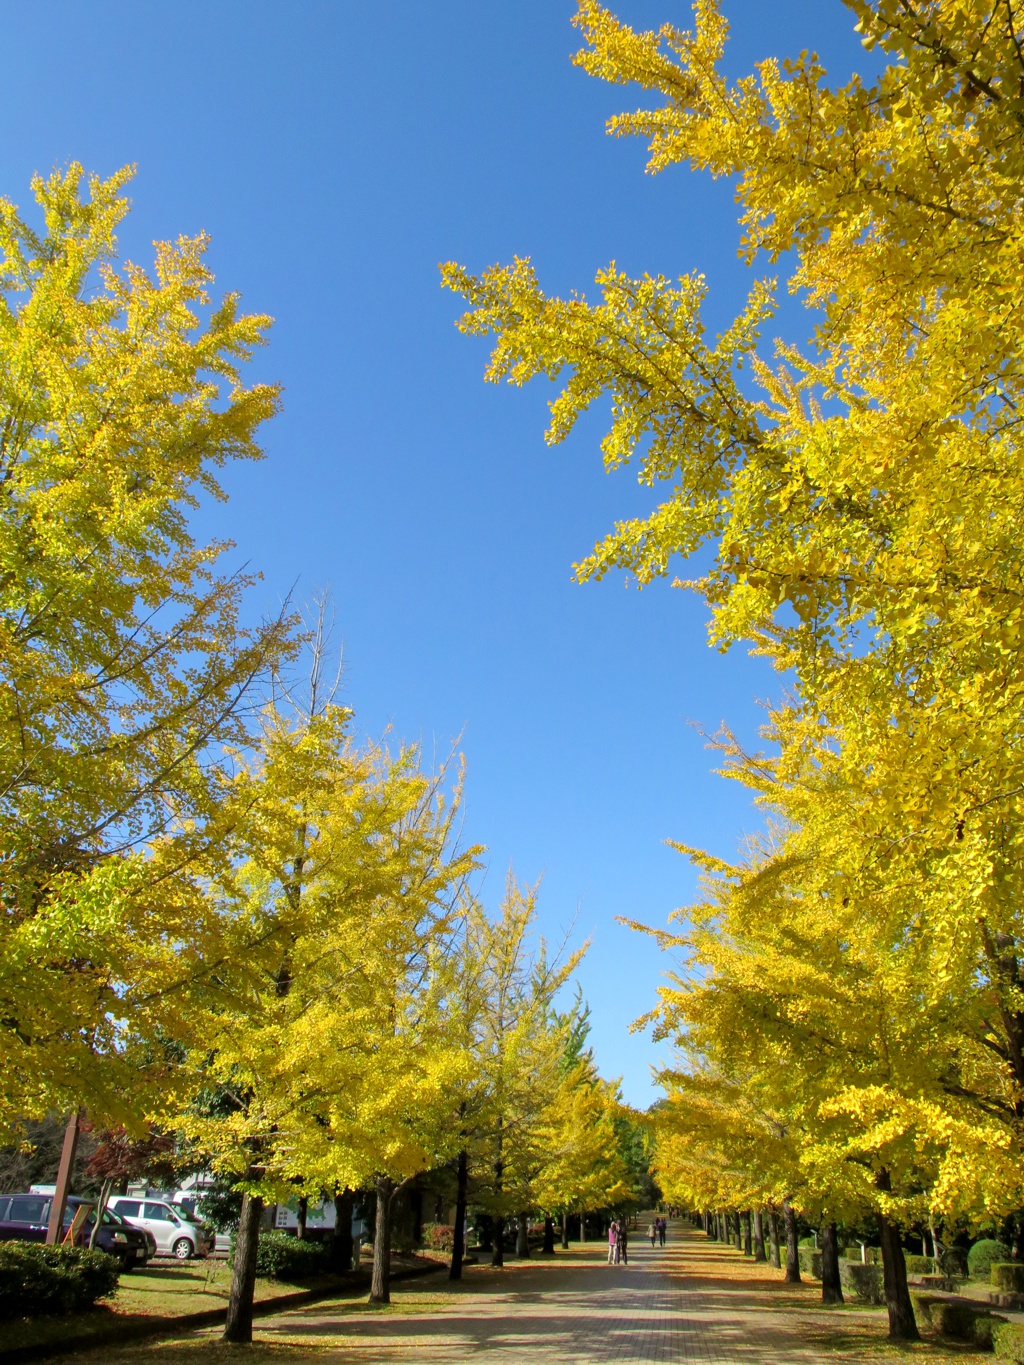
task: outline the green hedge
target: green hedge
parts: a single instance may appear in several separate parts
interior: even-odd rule
[[[853,1293],[859,1301],[877,1304],[883,1302],[883,1292],[882,1271],[880,1266],[855,1262],[845,1261],[840,1263],[840,1277],[843,1288]]]
[[[973,1343],[984,1349],[991,1348],[995,1326],[1006,1320],[996,1317],[986,1310],[973,1307],[969,1304],[946,1301],[932,1309],[931,1323],[938,1328],[942,1335],[955,1340]]]
[[[329,1248],[326,1243],[301,1240],[284,1232],[272,1231],[261,1234],[258,1245],[256,1276],[291,1282],[316,1276],[329,1270]]]
[[[992,1330],[993,1348],[997,1359],[1008,1362],[1012,1365],[1024,1365],[1024,1324],[1005,1322],[998,1322]]]
[[[905,1255],[906,1272],[908,1276],[917,1276],[935,1273],[935,1263],[932,1257],[914,1254]]]
[[[993,1288],[1003,1292],[1024,1293],[1024,1263],[1018,1262],[996,1262],[991,1263],[990,1270],[990,1282]]]
[[[919,1326],[926,1323],[930,1324],[932,1320],[932,1314],[937,1313],[947,1301],[941,1297],[925,1294],[911,1292],[911,1298],[916,1320]]]
[[[801,1272],[813,1278],[821,1279],[822,1269],[822,1252],[811,1245],[799,1244],[798,1249],[798,1258]]]
[[[981,1239],[973,1244],[969,1250],[967,1259],[968,1271],[971,1278],[988,1280],[992,1263],[1009,1261],[1010,1248],[995,1239]]]
[[[843,1254],[843,1258],[848,1261],[859,1264],[861,1263],[861,1247],[855,1243],[849,1246]],[[867,1246],[864,1249],[864,1264],[880,1264],[880,1248]]]
[[[0,1241],[0,1319],[7,1320],[53,1314],[80,1312],[114,1293],[118,1285],[121,1264],[116,1258],[103,1252],[74,1247],[58,1247],[19,1241]]]

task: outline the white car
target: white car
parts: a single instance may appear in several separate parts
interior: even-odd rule
[[[128,1223],[152,1235],[155,1241],[158,1255],[171,1256],[184,1261],[196,1256],[206,1256],[212,1248],[212,1238],[205,1227],[191,1218],[184,1208],[171,1206],[167,1201],[126,1196],[115,1196],[110,1201],[110,1207]]]

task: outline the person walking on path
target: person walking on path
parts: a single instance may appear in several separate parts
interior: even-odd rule
[[[667,1226],[667,1222],[664,1217],[660,1217],[657,1221],[660,1247],[664,1248]]]
[[[609,1226],[608,1239],[609,1248],[608,1253],[608,1265],[618,1264],[619,1255],[618,1244],[618,1234],[619,1230],[617,1221],[613,1220]]]
[[[648,1231],[648,1235],[652,1249],[652,1251],[655,1247],[658,1233],[657,1222],[656,1220],[652,1220],[649,1225]]]
[[[623,1264],[628,1264],[628,1220],[624,1217],[619,1224],[619,1230],[617,1244],[619,1255],[617,1261],[620,1257]]]

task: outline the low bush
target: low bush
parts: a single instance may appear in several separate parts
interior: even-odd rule
[[[883,1300],[883,1287],[881,1266],[847,1261],[840,1264],[840,1276],[842,1287],[851,1292],[862,1302],[880,1304]]]
[[[801,1273],[820,1280],[822,1271],[822,1252],[811,1245],[809,1246],[800,1244],[798,1248],[798,1257]]]
[[[1024,1324],[996,1321],[992,1333],[992,1344],[997,1359],[1008,1362],[1012,1365],[1024,1365]]]
[[[808,1247],[816,1249],[816,1242],[813,1235],[799,1239],[798,1246],[800,1248]]]
[[[943,1250],[940,1255],[940,1269],[945,1275],[953,1277],[966,1277],[968,1273],[967,1260],[967,1254],[962,1247],[954,1246]]]
[[[422,1228],[422,1245],[427,1249],[444,1252],[452,1252],[454,1245],[454,1234],[455,1230],[453,1226],[437,1223],[425,1223]]]
[[[114,1293],[118,1285],[120,1265],[117,1259],[103,1252],[74,1247],[57,1247],[18,1241],[0,1242],[0,1319],[7,1320],[53,1314],[81,1312]]]
[[[919,1293],[911,1293],[911,1298],[916,1320],[919,1325],[931,1323],[933,1313],[937,1314],[946,1300],[940,1297]]]
[[[329,1249],[326,1243],[301,1240],[284,1232],[273,1231],[262,1234],[259,1238],[256,1269],[257,1276],[288,1282],[293,1282],[319,1275],[329,1270]]]
[[[928,1256],[909,1254],[905,1256],[906,1272],[908,1276],[918,1276],[935,1273],[936,1269],[934,1259]]]
[[[990,1282],[993,1288],[1003,1292],[1024,1293],[1024,1263],[1018,1262],[1003,1262],[993,1261],[990,1267]]]
[[[846,1260],[856,1263],[862,1263],[861,1245],[855,1243],[847,1247],[843,1255]],[[864,1248],[863,1263],[870,1264],[880,1264],[880,1248],[867,1246]]]
[[[940,1307],[933,1309],[932,1318],[933,1325],[937,1326],[942,1335],[961,1341],[973,1341],[975,1336],[975,1320],[979,1315],[979,1311],[967,1303],[956,1303],[945,1300]]]
[[[977,1315],[974,1326],[974,1344],[980,1351],[994,1351],[995,1332],[1000,1326],[1006,1323],[1006,1319],[990,1312]]]
[[[1010,1248],[995,1239],[981,1239],[973,1244],[968,1253],[967,1260],[968,1272],[971,1278],[989,1279],[991,1263],[996,1262],[1005,1262],[1009,1260]]]

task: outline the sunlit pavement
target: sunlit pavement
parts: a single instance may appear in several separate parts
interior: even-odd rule
[[[461,1286],[450,1286],[442,1275],[396,1293],[393,1313],[356,1316],[321,1305],[258,1323],[257,1339],[262,1342],[287,1341],[294,1347],[305,1335],[320,1348],[329,1344],[331,1362],[459,1362],[469,1360],[552,1362],[707,1362],[820,1361],[832,1358],[836,1329],[842,1332],[841,1357],[849,1365],[874,1358],[873,1344],[881,1345],[885,1326],[876,1310],[845,1310],[837,1315],[821,1308],[816,1286],[785,1287],[776,1273],[678,1224],[670,1226],[667,1247],[652,1250],[647,1240],[636,1233],[629,1243],[629,1266],[607,1267],[606,1247],[596,1244],[544,1259],[511,1263],[502,1271],[472,1267]]]

